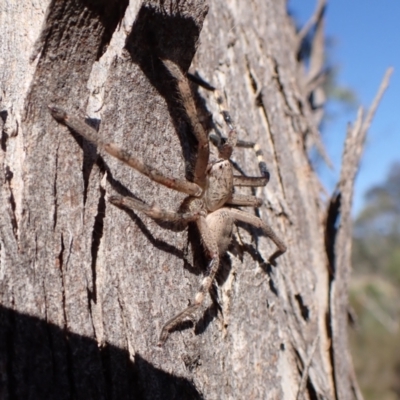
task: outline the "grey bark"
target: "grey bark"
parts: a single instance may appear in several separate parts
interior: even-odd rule
[[[0,398],[5,399],[126,399],[243,399],[317,399],[351,398],[355,386],[346,342],[346,291],[330,292],[334,278],[325,243],[334,248],[326,223],[326,207],[321,198],[321,187],[307,157],[309,142],[316,144],[318,131],[308,103],[303,74],[296,58],[297,38],[283,0],[221,1],[129,1],[55,1],[25,3],[6,1],[0,6],[1,68],[1,135],[0,296]],[[260,143],[272,177],[267,187],[256,192],[265,202],[258,214],[275,228],[290,249],[273,267],[266,262],[275,246],[249,226],[239,225],[229,253],[223,257],[221,272],[212,297],[194,325],[186,324],[173,333],[163,349],[156,346],[161,327],[168,319],[186,307],[198,289],[206,262],[196,231],[156,222],[142,214],[124,211],[107,203],[107,195],[115,192],[176,210],[185,197],[158,185],[96,149],[50,117],[47,106],[51,102],[88,119],[100,132],[175,177],[190,177],[196,143],[172,82],[159,60],[167,58],[225,91],[232,117],[239,127],[240,138]],[[222,131],[223,123],[211,94],[193,87],[205,124],[211,114]],[[245,174],[257,175],[257,162],[252,150],[236,149],[233,159]],[[340,306],[332,317],[331,300],[340,295]],[[344,337],[333,333],[336,321],[336,317]],[[341,362],[339,375],[334,373],[338,358]]]

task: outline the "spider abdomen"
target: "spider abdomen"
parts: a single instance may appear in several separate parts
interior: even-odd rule
[[[226,208],[222,208],[209,214],[206,218],[206,222],[210,230],[213,234],[213,238],[217,244],[219,253],[221,255],[226,252],[230,244],[234,221],[229,212]]]

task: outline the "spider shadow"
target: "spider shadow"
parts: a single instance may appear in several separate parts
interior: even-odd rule
[[[211,303],[203,312],[202,316],[195,322],[188,320],[183,321],[170,331],[171,333],[188,329],[194,327],[194,331],[195,335],[199,335],[205,332],[212,321],[216,319],[219,313],[223,312],[219,297],[219,288],[224,284],[231,272],[232,268],[232,261],[229,252],[243,261],[243,254],[246,253],[250,255],[252,259],[258,263],[261,268],[269,277],[268,281],[271,292],[275,294],[279,298],[279,292],[273,278],[274,273],[273,268],[274,265],[265,261],[261,254],[257,249],[257,243],[253,244],[240,244],[233,235],[232,241],[228,249],[229,253],[227,251],[220,259],[220,264],[215,281],[211,288],[209,293],[211,297]],[[193,251],[196,270],[204,271],[204,266],[208,264],[203,250],[194,244]],[[240,222],[236,225],[246,230],[256,239],[262,233],[261,231],[245,223]],[[190,242],[193,243],[200,243],[196,239],[200,235],[196,236],[194,230]]]
[[[177,95],[176,83],[164,66],[161,59],[170,59],[184,71],[188,70],[196,49],[196,43],[200,33],[199,27],[194,20],[177,13],[169,15],[148,4],[142,5],[134,22],[130,33],[126,40],[125,47],[131,58],[132,62],[138,65],[150,83],[166,101],[170,117],[181,143],[182,153],[186,163],[186,178],[192,181],[193,162],[196,156],[197,141],[193,134],[192,127]],[[190,265],[185,258],[184,252],[154,237],[134,211],[123,208],[152,244],[157,248],[171,253],[185,260],[185,268],[198,275],[202,272],[207,264],[202,246],[200,244],[199,235],[192,232],[197,232],[190,227],[194,224],[189,224],[189,241],[192,246],[194,265]],[[197,331],[203,331],[218,313],[218,298],[214,295],[212,306],[207,309],[203,317],[196,326]],[[123,196],[137,197],[125,187],[119,185],[113,178],[111,173],[107,168],[108,180],[113,188]],[[183,229],[181,225],[155,220],[158,225],[169,230],[179,230]],[[205,113],[206,105],[196,90],[194,96],[200,111]]]
[[[201,237],[196,227],[193,223],[185,224],[180,224],[163,221],[153,220],[160,226],[165,229],[176,231],[180,231],[188,227],[188,241],[191,246],[194,261],[193,265],[188,262],[188,258],[182,251],[162,240],[155,238],[147,228],[145,224],[134,211],[124,207],[119,207],[126,212],[154,247],[174,255],[184,261],[184,268],[197,276],[202,274],[207,263],[207,259],[203,248],[201,244]],[[87,181],[94,164],[96,163],[100,170],[107,173],[107,180],[113,190],[122,196],[128,196],[142,201],[118,180],[114,178],[110,169],[103,158],[97,152],[95,146],[88,142],[72,130],[70,130],[73,136],[82,148],[84,152],[84,162]],[[257,238],[262,231],[244,223],[238,221],[237,226],[245,229],[254,239],[256,248],[252,245],[245,244],[241,246],[243,250],[249,254],[260,266],[269,277],[269,283],[271,291],[278,296],[279,294],[272,278],[273,272],[272,265],[264,260],[260,253],[256,250],[257,244]],[[210,291],[212,303],[205,311],[203,315],[198,321],[195,326],[195,333],[200,334],[204,332],[208,326],[217,316],[218,312],[222,312],[218,296],[218,292],[214,285]],[[217,285],[221,286],[225,282],[232,268],[231,260],[229,256],[226,252],[220,259],[220,266],[216,276]],[[234,235],[229,250],[237,249],[233,254],[243,259],[243,254],[237,250],[239,247]],[[175,328],[176,331],[184,330],[195,325],[190,321],[184,321]],[[86,122],[98,129],[99,125],[99,121],[87,120]],[[180,208],[181,211],[185,208],[184,201]],[[238,166],[238,170],[242,172]]]
[[[179,98],[175,80],[169,73],[161,60],[166,59],[171,60],[180,67],[182,71],[188,71],[196,50],[196,46],[200,33],[200,26],[191,18],[177,12],[170,14],[163,12],[148,4],[144,4],[139,11],[130,33],[126,40],[125,47],[131,58],[132,62],[138,65],[150,83],[165,100],[172,122],[181,144],[182,152],[186,165],[186,178],[191,181],[193,177],[193,165],[196,158],[197,141],[193,133],[192,126],[188,118]],[[198,94],[194,98],[198,100]]]
[[[213,285],[210,291],[210,295],[213,303],[206,309],[202,317],[198,321],[195,326],[195,334],[202,334],[207,328],[210,323],[216,318],[218,314],[223,312],[218,295],[217,284],[220,288],[228,277],[232,269],[232,262],[229,254],[225,253],[221,258],[221,264],[216,276],[216,282],[218,283]],[[279,292],[273,280],[273,265],[270,263],[265,261],[255,245],[247,244],[240,244],[233,235],[228,251],[243,262],[243,254],[246,253],[250,255],[254,261],[256,261],[264,272],[268,275],[269,279],[268,280],[270,289],[278,298]],[[244,223],[237,223],[237,225],[245,229],[253,236],[257,237],[254,232],[255,228]]]
[[[265,260],[257,249],[258,245],[257,238],[263,235],[261,230],[254,227],[245,223],[239,222],[238,221],[237,226],[244,229],[252,236],[255,245],[243,243],[241,247],[242,247],[243,251],[250,255],[253,260],[257,262],[260,267],[268,276],[268,280],[271,291],[277,296],[279,296],[279,292],[274,282],[273,278],[274,272],[273,267],[276,266]]]
[[[127,213],[130,218],[139,228],[143,234],[152,245],[158,249],[169,253],[184,261],[184,268],[196,275],[200,275],[204,270],[204,266],[207,265],[207,260],[204,254],[204,250],[201,244],[201,240],[200,235],[194,223],[177,223],[151,219],[162,228],[177,232],[188,228],[188,242],[190,243],[193,255],[194,265],[189,262],[185,252],[171,245],[165,241],[155,238],[140,217],[131,209],[121,206],[120,209]],[[68,128],[71,134],[83,151],[83,163],[82,167],[84,182],[84,203],[86,203],[87,197],[87,190],[90,176],[94,166],[96,164],[100,171],[107,174],[107,182],[112,187],[113,191],[124,197],[131,197],[143,202],[143,201],[117,179],[113,175],[112,171],[107,164],[103,157],[99,154],[95,145],[86,140],[72,129]],[[86,118],[85,122],[98,131],[101,121],[94,119]],[[186,209],[185,198],[178,210],[182,211]],[[99,218],[104,219],[105,215],[105,206]],[[102,229],[101,232],[95,232],[98,237],[102,237]],[[101,202],[105,192],[98,201]],[[93,271],[94,276],[96,271]]]
[[[193,180],[193,168],[197,151],[197,141],[192,131],[192,126],[183,107],[179,97],[175,79],[169,73],[161,60],[166,59],[171,60],[180,67],[182,71],[187,71],[195,54],[201,27],[201,21],[205,16],[206,8],[199,2],[199,10],[203,14],[198,16],[196,21],[184,12],[185,7],[180,2],[172,3],[168,10],[162,1],[158,7],[147,3],[143,4],[139,10],[130,32],[125,42],[125,48],[131,59],[132,63],[137,64],[150,83],[165,100],[170,117],[181,144],[182,152],[186,166],[185,176],[189,181]],[[151,242],[157,247],[170,252],[185,260],[186,268],[197,274],[201,274],[201,269],[187,262],[182,251],[172,248],[153,238],[141,220],[134,211],[123,208]],[[108,180],[117,193],[123,196],[128,196],[141,200],[126,188],[116,184],[113,180],[111,172],[107,170]],[[174,223],[158,220],[153,221],[162,228],[177,232],[187,228],[188,224]],[[200,243],[199,238],[191,240],[193,252],[197,254],[196,259],[200,259],[198,248],[194,242]],[[189,223],[189,236],[192,231]],[[195,95],[197,102],[199,96]]]
[[[200,265],[207,265],[206,259],[204,253],[201,243],[200,235],[195,224],[191,222],[187,223],[177,223],[152,219],[161,228],[176,232],[188,229],[188,242],[191,246],[194,262],[192,265],[188,260],[187,251],[183,251],[169,244],[163,240],[155,238],[142,220],[135,211],[123,206],[116,206],[128,214],[131,219],[139,228],[152,245],[160,250],[167,252],[175,256],[184,261],[183,267],[191,273],[199,276],[205,268]],[[128,196],[136,199],[142,201],[129,190],[119,182],[113,179],[112,174],[111,173],[107,175],[107,180],[116,192],[123,196]]]
[[[220,259],[220,265],[216,275],[215,281],[211,288],[209,292],[211,299],[211,304],[206,308],[201,317],[196,323],[194,332],[197,336],[205,332],[209,325],[217,318],[218,314],[222,314],[223,310],[220,299],[219,294],[220,289],[227,279],[232,269],[232,262],[230,257],[228,253],[225,253]]]
[[[82,149],[84,155],[82,168],[84,181],[84,203],[86,203],[87,197],[87,191],[90,175],[94,165],[97,165],[100,171],[107,174],[107,181],[115,192],[122,196],[127,196],[142,201],[124,185],[118,180],[114,178],[111,170],[101,155],[97,151],[96,146],[86,140],[72,129],[68,128],[78,144]],[[135,212],[127,208],[121,207],[129,216],[139,228],[146,237],[152,244],[152,245],[160,250],[165,251],[185,261],[185,264],[188,264],[183,251],[173,246],[162,240],[155,238],[147,228],[145,223],[141,220]],[[186,228],[185,226],[154,220],[159,225],[163,228],[171,230],[182,230]],[[84,121],[97,130],[100,124],[98,120],[88,119]],[[99,218],[104,219],[105,215],[105,206]],[[102,231],[100,232],[95,232],[97,236],[102,237]],[[101,202],[105,192],[100,198],[99,202]]]
[[[180,259],[186,261],[184,255],[183,251],[168,243],[163,240],[155,238],[146,226],[146,225],[134,211],[130,209],[124,207],[120,207],[123,212],[124,210],[127,214],[153,246],[158,249],[164,251],[173,255]]]
[[[209,292],[211,299],[211,303],[209,306],[201,308],[202,314],[200,318],[195,322],[192,320],[184,320],[171,330],[170,333],[183,331],[189,329],[194,328],[194,333],[196,336],[204,333],[213,320],[217,318],[218,314],[223,312],[218,293],[219,292],[218,288],[222,286],[231,272],[232,266],[231,260],[228,254],[226,253],[220,258],[220,266],[215,279],[216,283],[213,284]],[[204,258],[204,250],[202,255]]]

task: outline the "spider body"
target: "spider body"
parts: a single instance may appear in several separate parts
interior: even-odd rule
[[[234,222],[241,221],[261,229],[277,246],[277,250],[270,256],[269,261],[273,264],[277,258],[286,251],[286,246],[266,223],[256,216],[231,206],[244,206],[259,207],[262,203],[261,199],[251,195],[235,194],[234,186],[247,186],[254,187],[265,186],[270,178],[260,150],[256,145],[242,142],[242,147],[254,147],[258,158],[261,176],[253,177],[234,175],[230,159],[233,149],[239,145],[235,128],[227,111],[222,107],[223,102],[216,91],[218,103],[229,131],[226,139],[217,146],[219,158],[210,161],[209,138],[199,120],[188,80],[176,64],[168,60],[163,60],[164,65],[175,80],[182,103],[198,143],[196,162],[194,166],[193,181],[171,178],[148,164],[145,161],[101,137],[96,131],[80,119],[70,115],[59,107],[49,105],[50,112],[56,120],[66,125],[102,149],[156,182],[175,190],[185,193],[189,196],[186,201],[187,209],[183,212],[165,210],[147,204],[134,198],[113,195],[108,197],[111,203],[145,213],[152,218],[167,221],[176,221],[193,222],[197,225],[205,252],[209,260],[203,281],[193,303],[166,323],[160,333],[159,346],[164,343],[172,330],[184,320],[191,319],[202,304],[205,296],[210,289],[218,269],[220,258],[226,251],[230,243]]]
[[[206,186],[202,195],[202,199],[207,212],[212,212],[220,208],[232,197],[233,191],[233,170],[228,160],[219,160],[214,163],[209,165],[207,169],[208,170],[207,177]]]

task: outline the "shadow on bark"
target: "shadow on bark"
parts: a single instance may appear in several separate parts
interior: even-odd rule
[[[155,367],[137,353],[133,363],[127,351],[108,344],[99,347],[95,340],[72,333],[53,324],[0,306],[0,398],[25,399],[97,399],[203,399],[193,383],[186,379],[175,376]]]
[[[136,18],[129,35],[126,40],[125,47],[129,54],[133,63],[138,65],[152,85],[166,101],[168,110],[181,143],[183,154],[187,164],[186,178],[191,180],[193,167],[188,165],[195,159],[197,144],[193,134],[191,134],[192,129],[179,99],[175,81],[160,60],[165,59],[171,60],[179,66],[183,72],[187,71],[195,54],[201,27],[195,20],[184,14],[177,12],[169,14],[158,8],[146,4],[141,7]]]

